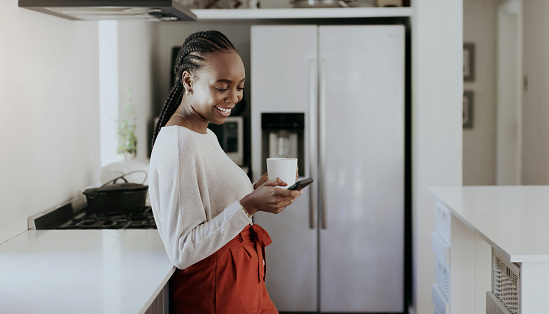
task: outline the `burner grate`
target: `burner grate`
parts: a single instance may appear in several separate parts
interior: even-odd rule
[[[156,226],[152,212],[151,207],[145,207],[142,211],[128,212],[91,213],[86,210],[81,211],[71,218],[62,223],[56,225],[50,224],[45,228],[36,228],[39,229],[156,229]]]

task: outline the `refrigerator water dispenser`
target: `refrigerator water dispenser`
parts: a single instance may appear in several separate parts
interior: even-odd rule
[[[299,176],[303,176],[305,167],[304,164],[305,159],[304,152],[304,113],[262,113],[261,119],[262,133],[262,154],[263,160],[267,158],[293,157],[298,158]],[[266,172],[266,163],[263,163],[263,172]]]

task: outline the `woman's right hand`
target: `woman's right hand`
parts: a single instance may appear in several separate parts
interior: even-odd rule
[[[259,211],[263,211],[277,214],[283,211],[288,206],[294,202],[296,198],[302,195],[303,191],[292,190],[276,187],[277,186],[286,186],[287,184],[278,177],[267,181],[265,183],[258,187],[251,193],[247,195],[241,200],[241,204],[250,215],[252,215]]]

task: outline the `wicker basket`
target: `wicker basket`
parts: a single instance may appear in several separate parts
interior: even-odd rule
[[[494,250],[492,250],[492,292],[512,314],[520,314],[520,301],[521,297],[520,280],[520,267],[517,263],[512,263],[500,255]]]

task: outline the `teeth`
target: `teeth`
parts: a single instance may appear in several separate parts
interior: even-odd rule
[[[231,109],[227,109],[218,107],[216,105],[216,108],[224,113],[230,113],[231,111]]]

